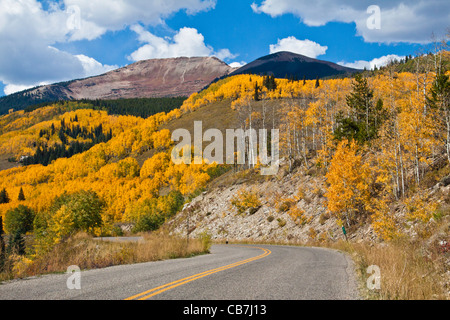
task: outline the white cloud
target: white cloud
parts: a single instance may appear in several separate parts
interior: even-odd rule
[[[240,68],[246,65],[247,63],[243,61],[239,62],[233,62],[229,64],[230,67],[235,68]]]
[[[325,54],[328,48],[327,46],[322,46],[319,44],[308,39],[304,40],[299,40],[292,36],[284,39],[279,39],[277,44],[273,45],[270,45],[270,54],[283,51],[287,51],[295,53],[304,55],[312,58],[316,58],[318,56]]]
[[[136,61],[149,59],[170,58],[184,56],[184,57],[205,56],[215,56],[222,60],[227,59],[232,59],[236,57],[227,49],[222,49],[217,52],[216,53],[212,47],[205,44],[205,40],[203,35],[199,33],[197,29],[191,28],[182,28],[171,38],[164,38],[158,37],[147,31],[140,25],[135,25],[130,28],[138,34],[138,40],[145,44],[130,55],[129,60]]]
[[[404,56],[392,55],[388,55],[377,58],[376,58],[370,61],[360,60],[351,63],[343,62],[341,62],[337,63],[343,66],[358,69],[362,69],[366,68],[368,70],[373,70],[376,66],[377,68],[382,67],[387,65],[392,61],[399,60],[397,61],[404,59],[405,57]]]
[[[104,65],[92,58],[84,55],[76,55],[76,56],[82,64],[84,72],[84,76],[87,77],[99,75],[110,71],[118,68],[118,66],[116,65]]]
[[[55,48],[55,44],[81,40],[92,40],[109,31],[121,30],[139,22],[146,24],[155,24],[162,23],[162,19],[179,10],[184,10],[189,14],[194,14],[198,12],[214,8],[216,0],[186,0],[182,1],[174,0],[65,0],[46,2],[46,9],[38,0],[0,0],[0,80],[5,86],[5,93],[10,93],[23,88],[27,88],[42,84],[62,81],[94,75],[108,71],[116,67],[103,64],[90,57],[80,54],[72,54]],[[194,44],[181,41],[186,48],[196,49]]]
[[[235,58],[239,55],[235,54],[232,54],[229,49],[222,49],[213,55],[216,56],[218,59],[223,60],[233,59]]]
[[[274,17],[286,14],[293,14],[299,17],[307,26],[322,26],[330,22],[356,23],[357,35],[362,36],[366,42],[391,43],[395,42],[426,43],[430,42],[432,33],[438,36],[443,36],[450,22],[450,0],[379,0],[375,3],[356,0],[323,0],[312,2],[303,0],[265,0],[258,4],[252,4],[253,11],[257,13],[264,13]],[[368,7],[372,4],[377,5],[381,11],[380,19],[381,24],[379,29],[369,28],[367,22],[373,15],[373,12],[368,12]]]
[[[4,91],[5,94],[8,95],[21,91],[34,87],[32,86],[22,85],[18,85],[10,84],[5,86]]]
[[[191,15],[199,12],[209,10],[214,8],[216,4],[216,0],[163,0],[81,0],[64,0],[65,8],[75,8],[75,15],[78,15],[80,20],[80,28],[73,29],[72,40],[87,39],[93,39],[103,34],[107,31],[112,31],[121,30],[125,27],[141,22],[145,25],[154,25],[162,23],[164,18],[168,17],[172,13],[184,10]]]

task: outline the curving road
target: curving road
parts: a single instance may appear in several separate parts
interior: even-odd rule
[[[0,300],[145,300],[149,299],[164,300],[345,300],[359,299],[355,277],[351,261],[345,254],[327,249],[283,246],[213,245],[210,254],[187,259],[180,259],[112,267],[103,269],[84,271],[80,273],[80,281],[81,289],[67,289],[68,274],[59,274],[8,282],[0,285]]]

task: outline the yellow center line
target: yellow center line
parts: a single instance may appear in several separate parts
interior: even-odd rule
[[[130,297],[124,300],[135,300],[133,299],[145,300],[152,297],[169,290],[185,284],[207,276],[213,274],[233,268],[245,264],[261,259],[271,254],[271,251],[267,249],[258,247],[251,247],[256,248],[264,251],[265,252],[261,255],[231,264],[213,269],[172,282],[149,290],[136,295]]]

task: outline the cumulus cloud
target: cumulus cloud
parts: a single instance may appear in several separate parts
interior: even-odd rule
[[[450,2],[446,0],[412,0],[408,1],[396,0],[380,0],[375,3],[380,9],[380,28],[372,28],[369,22],[374,16],[374,11],[368,10],[370,3],[358,0],[327,0],[315,1],[313,6],[310,1],[300,0],[264,0],[260,4],[252,3],[253,12],[266,14],[275,17],[285,14],[293,14],[299,17],[307,26],[322,26],[329,22],[355,23],[358,35],[362,36],[366,42],[392,43],[396,42],[425,43],[430,42],[432,33],[439,36],[444,34],[450,20]]]
[[[217,0],[186,0],[182,1],[174,0],[66,0],[46,2],[46,8],[38,0],[0,0],[0,80],[5,86],[4,93],[11,93],[23,88],[27,88],[42,84],[67,80],[100,74],[117,67],[103,64],[90,57],[81,54],[75,55],[55,48],[55,44],[81,40],[92,40],[99,37],[109,31],[121,30],[136,23],[151,24],[157,24],[162,22],[164,18],[177,11],[184,10],[189,14],[193,14],[214,8]]]
[[[327,46],[322,46],[319,44],[308,39],[304,40],[299,40],[292,36],[284,39],[279,39],[277,44],[270,45],[270,54],[283,51],[287,51],[295,53],[304,55],[308,57],[315,58],[321,55],[325,54],[328,48]]]
[[[9,84],[11,85],[6,85],[4,89],[4,93],[7,95],[8,95],[34,87],[35,86],[19,85]]]
[[[235,68],[240,68],[246,65],[247,63],[243,61],[239,62],[233,62],[229,64],[230,67]]]
[[[139,22],[145,25],[154,25],[162,23],[164,18],[168,17],[172,13],[184,10],[189,14],[194,14],[203,11],[209,10],[214,8],[216,4],[216,0],[185,0],[181,1],[177,0],[105,0],[64,0],[65,7],[73,9],[72,15],[76,19],[80,19],[79,28],[74,28],[71,36],[73,40],[86,39],[93,39],[103,34],[107,31],[111,31],[122,30],[125,26],[129,26]]]
[[[118,66],[116,65],[104,65],[99,62],[93,58],[83,55],[76,55],[76,57],[81,63],[83,67],[85,77],[88,77],[102,74],[118,68]]]
[[[130,28],[138,34],[138,40],[145,44],[143,45],[129,56],[129,60],[136,61],[149,59],[170,58],[184,56],[184,57],[205,56],[215,56],[222,60],[236,58],[228,49],[222,49],[217,52],[216,53],[212,47],[205,44],[205,40],[203,35],[199,33],[197,29],[184,27],[179,30],[172,38],[167,37],[165,38],[158,37],[146,30],[140,25],[135,25]]]
[[[391,55],[387,55],[379,58],[376,58],[370,61],[360,60],[354,62],[348,63],[343,61],[338,63],[339,64],[343,66],[358,69],[363,69],[372,70],[376,67],[379,68],[387,65],[392,61],[405,59],[405,56]]]
[[[233,59],[235,58],[239,55],[237,54],[232,54],[229,49],[222,49],[213,55],[216,56],[218,59],[223,60]]]

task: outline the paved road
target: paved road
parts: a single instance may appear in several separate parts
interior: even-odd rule
[[[282,246],[213,245],[210,254],[187,259],[180,259],[113,267],[95,270],[82,271],[80,275],[81,289],[68,290],[67,286],[68,274],[59,274],[9,282],[0,285],[0,300],[120,300],[129,299],[196,300],[272,300],[359,299],[356,287],[356,282],[350,259],[342,253],[326,249]]]

